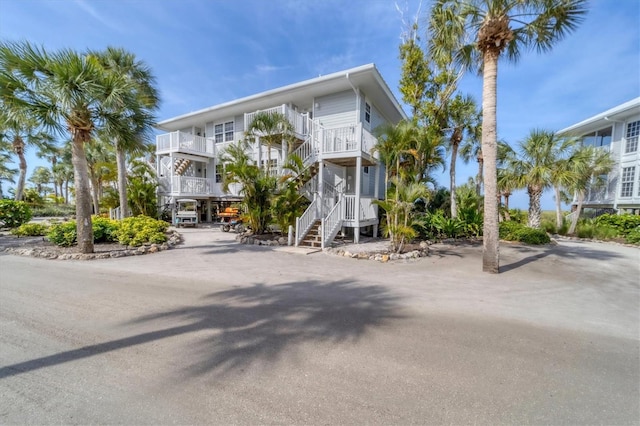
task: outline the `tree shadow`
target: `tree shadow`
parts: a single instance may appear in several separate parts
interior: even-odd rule
[[[510,271],[552,255],[565,259],[581,259],[605,261],[623,257],[621,255],[610,250],[593,248],[585,245],[581,247],[578,241],[578,247],[568,247],[561,244],[553,246],[548,245],[539,247],[527,246],[518,246],[512,245],[511,248],[520,253],[526,254],[531,252],[531,255],[514,262],[507,265],[500,266],[501,273]]]
[[[373,328],[382,326],[389,322],[403,318],[398,312],[398,297],[390,294],[386,288],[376,285],[360,285],[350,281],[343,280],[331,282],[312,281],[287,283],[276,285],[256,284],[213,293],[204,297],[204,304],[184,307],[143,316],[122,325],[140,325],[146,328],[151,325],[154,330],[127,337],[76,349],[7,366],[0,368],[0,379],[43,368],[57,365],[172,337],[197,332],[212,331],[195,345],[185,348],[185,373],[194,376],[210,372],[222,375],[238,371],[255,363],[276,363],[284,353],[292,355],[300,345],[306,343],[332,343],[355,342]],[[180,324],[166,328],[160,328],[167,324]]]

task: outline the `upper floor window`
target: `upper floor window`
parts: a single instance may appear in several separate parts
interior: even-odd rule
[[[365,120],[367,123],[371,123],[371,108],[370,104],[366,103],[365,104]]]
[[[631,197],[633,193],[633,187],[635,179],[635,167],[626,167],[622,169],[622,173],[620,197]]]
[[[640,133],[640,121],[633,122],[627,123],[626,140],[625,149],[625,153],[630,153],[637,152],[638,148],[638,140]]]
[[[609,128],[602,129],[583,136],[582,139],[582,144],[585,146],[592,146],[599,147],[608,146],[611,144],[612,136],[612,127],[607,127]]]
[[[233,141],[234,133],[234,122],[230,121],[225,123],[215,124],[214,129],[214,137],[216,143]]]

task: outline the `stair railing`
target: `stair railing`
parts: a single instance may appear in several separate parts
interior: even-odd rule
[[[302,241],[311,228],[318,217],[317,201],[314,200],[300,217],[296,218],[295,237],[295,246],[298,246]]]
[[[343,221],[344,213],[344,208],[343,197],[341,196],[336,204],[322,221],[322,237],[321,246],[323,249],[331,243],[340,229]]]

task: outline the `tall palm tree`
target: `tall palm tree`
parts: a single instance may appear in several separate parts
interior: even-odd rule
[[[40,149],[48,149],[53,146],[53,138],[47,133],[42,131],[37,124],[32,118],[21,112],[11,114],[7,107],[2,105],[2,101],[0,98],[0,133],[2,133],[2,138],[11,140],[12,150],[18,158],[19,170],[18,180],[15,192],[15,200],[22,200],[27,171],[26,150],[28,146],[34,146]]]
[[[293,126],[286,116],[277,112],[268,112],[262,111],[255,114],[246,132],[246,137],[255,139],[259,138],[261,143],[264,142],[267,146],[267,161],[266,166],[267,174],[270,174],[271,160],[271,151],[272,147],[282,144],[284,157],[286,157],[288,144],[293,138],[294,130]],[[262,149],[258,145],[258,150]]]
[[[468,139],[476,138],[480,120],[480,116],[474,100],[471,96],[467,96],[457,95],[451,102],[448,109],[448,116],[449,122],[448,127],[450,133],[448,147],[451,153],[450,166],[450,188],[451,210],[451,218],[457,218],[457,208],[455,191],[456,185],[456,164],[459,148],[465,136]]]
[[[577,207],[570,226],[568,233],[571,234],[575,233],[578,220],[580,215],[586,192],[591,187],[596,187],[602,185],[607,181],[605,177],[614,167],[615,161],[610,152],[601,148],[590,146],[581,146],[577,151],[570,162],[571,172],[574,174],[575,178],[567,188],[574,192],[577,200]]]
[[[134,85],[137,98],[136,104],[123,107],[119,112],[130,121],[130,125],[134,130],[133,138],[129,129],[123,134],[109,135],[113,140],[116,151],[116,161],[118,177],[118,189],[121,215],[123,218],[128,216],[127,186],[127,176],[126,153],[138,153],[144,150],[146,145],[151,139],[153,126],[155,121],[154,112],[159,106],[159,96],[156,86],[156,80],[151,70],[144,62],[137,60],[134,54],[120,48],[108,47],[104,52],[90,52],[97,57],[105,69],[129,80]]]
[[[475,185],[476,194],[478,197],[481,195],[484,178],[483,179],[484,158],[482,154],[481,133],[481,125],[476,127],[473,136],[463,140],[460,146],[459,153],[465,163],[466,164],[473,160],[475,160],[478,166],[478,170],[476,174]]]
[[[587,0],[437,0],[432,7],[429,28],[433,40],[431,55],[441,57],[443,53],[453,51],[455,59],[469,68],[482,70],[483,79],[482,112],[482,149],[484,161],[485,193],[483,247],[483,272],[499,273],[499,254],[497,188],[497,133],[496,113],[498,60],[504,53],[509,61],[516,62],[524,48],[534,48],[539,51],[547,51],[567,34],[575,29],[582,20],[586,11]]]
[[[45,130],[53,130],[62,133],[69,132],[72,142],[72,161],[74,168],[78,249],[82,253],[90,253],[94,251],[88,176],[84,144],[91,140],[96,129],[101,128],[109,134],[129,134],[133,139],[135,131],[120,113],[123,105],[134,105],[139,101],[135,85],[127,77],[107,72],[95,56],[80,54],[72,50],[65,49],[50,53],[27,42],[0,42],[0,101],[9,115],[26,114],[42,125]]]
[[[529,136],[520,143],[515,157],[509,158],[506,166],[511,169],[515,175],[516,187],[526,188],[529,198],[529,209],[528,226],[532,228],[540,228],[541,222],[541,209],[540,200],[544,190],[551,187],[558,173],[557,169],[559,164],[567,164],[564,160],[568,158],[576,144],[576,139],[560,137],[551,131],[535,129],[530,132]]]
[[[8,163],[11,163],[11,153],[12,151],[10,143],[4,139],[2,135],[0,135],[0,198],[1,200],[4,196],[2,189],[2,182],[6,181],[10,183],[15,183],[14,177],[18,172],[18,170],[10,167]]]
[[[503,141],[498,141],[498,159],[497,180],[499,196],[500,201],[503,196],[504,198],[504,216],[505,220],[510,220],[509,205],[509,199],[514,189],[520,189],[520,183],[517,174],[510,166],[517,158],[516,152],[512,149],[510,145]]]

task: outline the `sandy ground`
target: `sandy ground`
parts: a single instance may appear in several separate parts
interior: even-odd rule
[[[185,243],[174,250],[144,256],[90,261],[53,261],[0,254],[0,423],[250,424],[263,423],[488,424],[637,424],[640,416],[640,249],[615,245],[563,241],[557,246],[536,247],[501,245],[501,275],[482,274],[480,245],[435,245],[431,257],[385,264],[318,253],[309,254],[236,244],[233,234],[201,228],[183,230]]]

